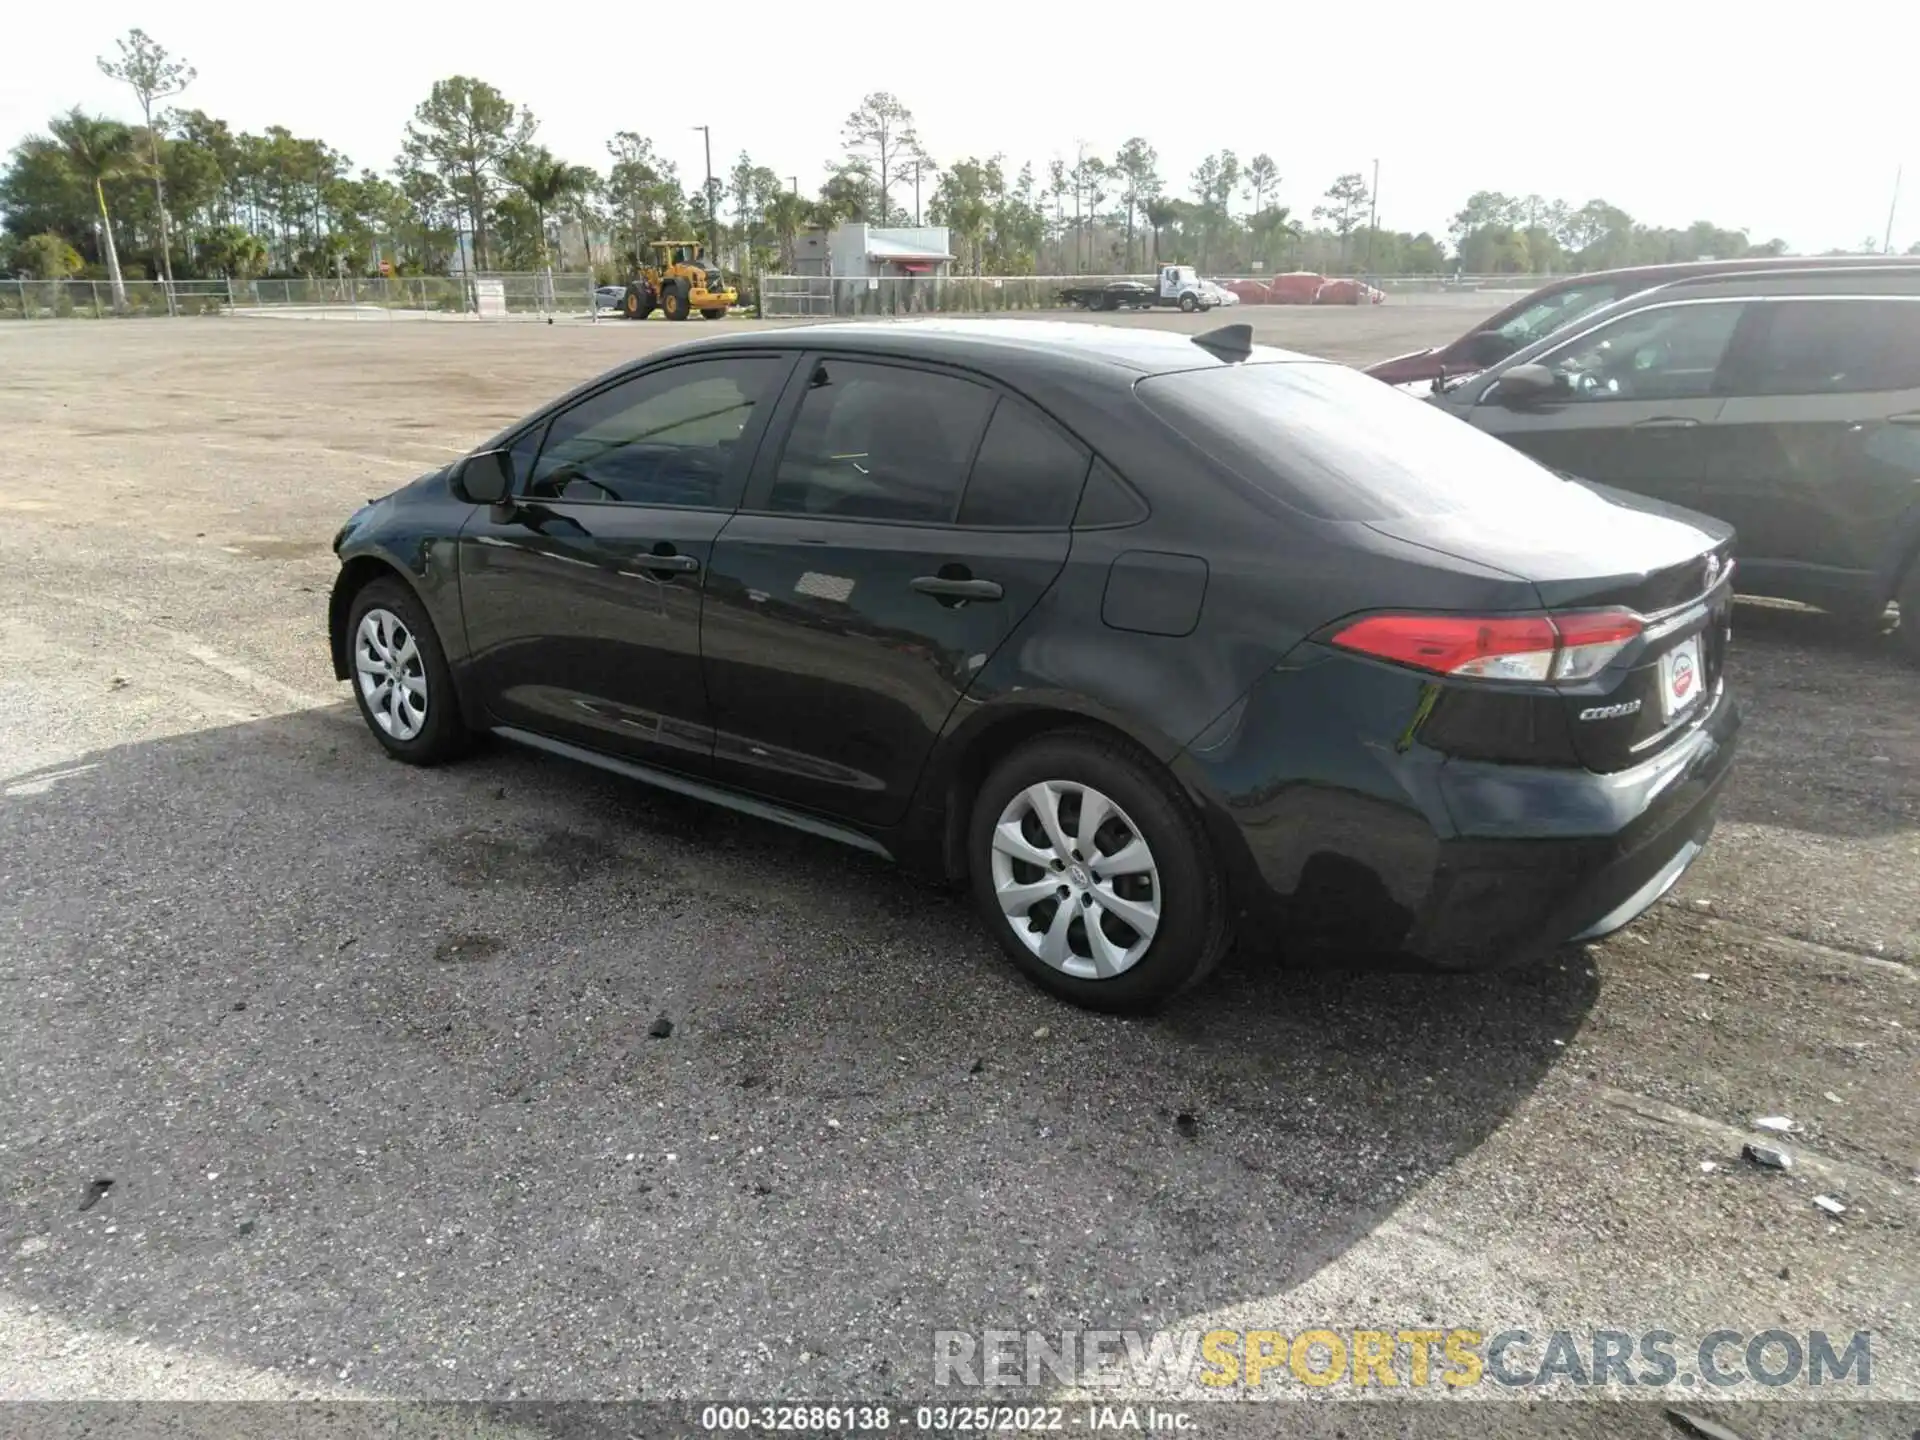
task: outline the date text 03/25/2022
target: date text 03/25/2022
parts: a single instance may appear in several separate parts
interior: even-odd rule
[[[1131,1404],[1041,1405],[921,1405],[917,1406],[792,1404],[788,1405],[716,1405],[703,1407],[700,1417],[701,1429],[711,1432],[877,1434],[895,1430],[936,1434],[1042,1433],[1072,1430],[1094,1432],[1182,1433],[1194,1429],[1193,1417],[1185,1410]]]

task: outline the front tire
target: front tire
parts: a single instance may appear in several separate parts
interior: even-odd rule
[[[463,753],[471,744],[438,635],[418,598],[399,579],[378,579],[363,587],[354,598],[347,620],[350,682],[363,720],[390,757],[421,766],[440,764]]]
[[[1189,293],[1181,296],[1179,302],[1179,308],[1186,313],[1194,313],[1199,307],[1198,298]]]
[[[1016,966],[1054,995],[1089,1009],[1126,1012],[1153,1009],[1210,972],[1227,946],[1226,902],[1199,815],[1158,762],[1116,737],[1071,732],[1043,737],[1015,751],[994,769],[976,795],[969,828],[968,853],[971,887],[982,918]]]
[[[700,312],[705,319],[710,321],[724,319],[728,310],[724,307],[715,307],[713,308],[703,308]]]
[[[663,286],[660,301],[660,306],[665,317],[672,321],[685,321],[689,313],[687,294],[676,281]]]

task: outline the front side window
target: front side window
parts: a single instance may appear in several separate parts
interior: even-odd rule
[[[784,363],[769,357],[731,357],[687,363],[637,376],[584,400],[553,420],[524,492],[529,498],[706,508],[730,508],[740,460],[739,442],[757,404],[764,402]]]
[[[1715,301],[1657,306],[1634,312],[1588,333],[1542,360],[1556,377],[1562,397],[1579,400],[1678,399],[1710,396],[1718,372],[1746,306],[1738,302]]]
[[[1784,300],[1767,305],[1765,327],[1733,379],[1733,394],[1753,396],[1815,395],[1920,389],[1920,300],[1863,298]]]
[[[990,390],[962,379],[899,366],[827,359],[816,363],[781,456],[767,504],[771,511],[838,518],[884,519],[901,523],[946,524],[954,521],[974,458],[996,398]]]

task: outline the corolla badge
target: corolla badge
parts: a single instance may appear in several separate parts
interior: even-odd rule
[[[1594,721],[1621,717],[1637,713],[1641,709],[1642,701],[1636,700],[1589,708],[1580,712],[1578,718],[1582,721]]]

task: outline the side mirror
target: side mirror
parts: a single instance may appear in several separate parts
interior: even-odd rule
[[[1546,366],[1529,363],[1515,366],[1498,376],[1496,399],[1509,406],[1524,405],[1538,400],[1559,390],[1559,380]]]
[[[1470,360],[1483,368],[1497,363],[1512,353],[1515,347],[1508,339],[1497,331],[1489,330],[1474,333],[1469,337],[1466,347]]]
[[[493,505],[504,503],[512,493],[512,478],[510,456],[504,451],[488,451],[470,456],[462,465],[456,476],[456,484],[462,495],[471,503]]]

